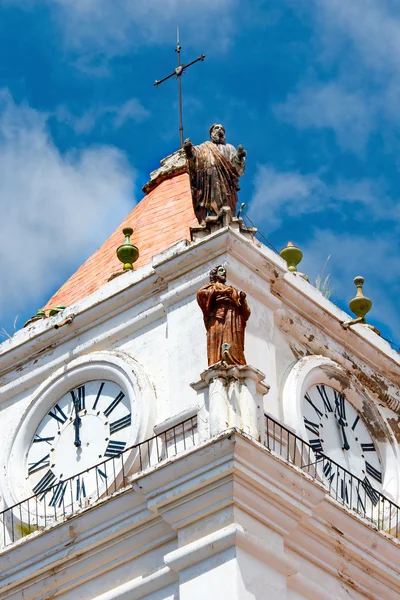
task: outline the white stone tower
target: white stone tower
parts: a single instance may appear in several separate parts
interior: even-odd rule
[[[400,448],[400,357],[378,334],[361,323],[342,327],[350,318],[295,272],[290,272],[284,260],[254,238],[254,232],[226,210],[198,225],[193,208],[193,192],[182,150],[165,161],[146,187],[146,196],[102,247],[68,280],[44,308],[67,306],[50,317],[35,320],[0,346],[0,431],[1,439],[0,600],[97,599],[199,600],[204,598],[254,600],[398,600],[400,593]],[[208,280],[211,268],[224,263],[230,286],[245,292],[251,313],[247,324],[245,342],[246,365],[219,364],[208,367],[205,326],[195,295]],[[114,251],[123,241],[121,228],[132,227],[132,241],[141,253],[133,269],[109,280],[121,267]]]

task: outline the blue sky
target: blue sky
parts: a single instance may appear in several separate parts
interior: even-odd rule
[[[399,184],[400,152],[400,6],[392,0],[205,0],[0,0],[0,327],[10,334],[35,312],[117,226],[142,196],[141,187],[161,159],[179,147],[176,82],[172,79],[156,89],[154,83],[175,68],[175,28],[180,25],[184,63],[205,52],[207,60],[191,68],[183,78],[185,135],[198,144],[207,138],[209,125],[217,120],[225,125],[228,141],[248,149],[247,171],[241,182],[240,202],[246,202],[249,216],[279,250],[291,240],[301,247],[305,255],[301,268],[314,282],[318,273],[330,274],[334,301],[345,309],[355,290],[352,280],[358,274],[365,276],[365,293],[375,301],[369,320],[400,343],[400,317],[396,308],[400,287],[399,235],[400,211]]]

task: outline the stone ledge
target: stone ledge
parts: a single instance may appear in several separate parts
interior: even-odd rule
[[[166,157],[159,162],[161,166],[150,174],[150,180],[144,185],[142,189],[145,194],[149,193],[162,182],[175,176],[184,173],[188,173],[187,159],[183,149],[181,147],[179,150]]]
[[[235,231],[243,235],[247,239],[256,243],[255,236],[257,232],[257,228],[244,225],[242,218],[232,215],[231,208],[226,206],[221,209],[218,215],[206,217],[204,222],[197,226],[190,227],[191,238],[192,242],[204,239],[218,230],[228,226]]]

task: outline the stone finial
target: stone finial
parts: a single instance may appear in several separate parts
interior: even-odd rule
[[[116,251],[118,259],[123,263],[123,271],[133,270],[133,263],[136,262],[139,256],[139,251],[137,247],[131,244],[130,237],[133,233],[133,229],[131,227],[127,227],[123,229],[123,233],[125,236],[125,243],[118,247]]]
[[[362,319],[365,323],[365,316],[370,310],[372,306],[372,301],[368,298],[363,295],[363,289],[364,279],[361,275],[354,278],[354,283],[357,289],[356,296],[350,300],[349,305],[350,310],[355,314],[357,318]]]
[[[286,247],[281,250],[280,255],[287,263],[289,272],[297,272],[297,265],[301,262],[303,255],[302,251],[300,249],[293,245],[293,243],[289,241]]]

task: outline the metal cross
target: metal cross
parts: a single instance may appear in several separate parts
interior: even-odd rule
[[[178,62],[177,66],[173,72],[169,75],[161,80],[155,80],[154,86],[158,87],[160,84],[174,76],[178,79],[178,89],[179,111],[180,124],[179,128],[180,138],[180,146],[183,147],[183,128],[182,105],[182,96],[181,77],[185,70],[192,65],[199,61],[204,61],[206,55],[201,54],[198,58],[187,64],[181,64],[181,60],[180,56],[181,48],[179,37],[179,28],[177,28],[177,46],[175,50],[177,52]]]

